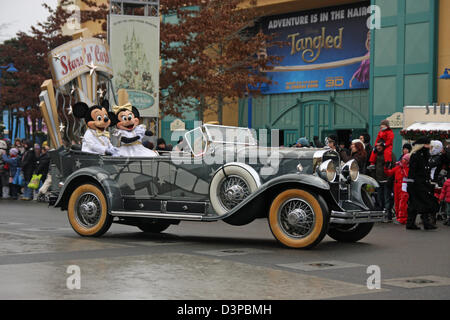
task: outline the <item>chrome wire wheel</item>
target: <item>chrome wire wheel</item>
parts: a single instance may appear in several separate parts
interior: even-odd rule
[[[249,185],[247,183],[244,179],[236,175],[232,175],[226,177],[220,182],[218,190],[218,197],[222,205],[229,210],[233,209],[235,207],[251,194]]]
[[[71,193],[67,207],[68,217],[70,224],[76,233],[82,236],[91,237],[99,237],[108,231],[113,221],[113,217],[108,212],[108,204],[105,196],[102,190],[99,186],[88,183],[79,186]]]
[[[76,201],[75,208],[76,215],[75,216],[78,223],[85,228],[89,229],[97,225],[101,218],[102,210],[102,206],[99,198],[95,194],[91,193],[85,193],[81,195]]]
[[[280,207],[278,211],[278,222],[283,232],[288,236],[293,238],[300,239],[304,238],[311,234],[314,228],[316,220],[314,211],[310,205],[305,201],[299,198],[293,198],[285,201]]]

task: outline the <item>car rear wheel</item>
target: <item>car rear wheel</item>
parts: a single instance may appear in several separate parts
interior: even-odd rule
[[[68,218],[71,225],[75,232],[82,236],[99,237],[108,231],[114,218],[108,214],[107,201],[102,191],[98,186],[91,184],[85,184],[76,188],[70,197],[68,205]]]
[[[307,191],[298,189],[290,189],[281,193],[273,200],[268,217],[270,229],[275,238],[282,244],[291,248],[311,248],[318,244],[325,236],[328,228],[329,218],[329,214],[327,206],[322,197]]]
[[[224,167],[216,172],[211,182],[209,190],[210,202],[215,212],[221,217],[238,205],[259,188],[260,182],[255,179],[255,175],[250,172],[251,168],[247,169],[241,166],[235,165],[230,165]]]

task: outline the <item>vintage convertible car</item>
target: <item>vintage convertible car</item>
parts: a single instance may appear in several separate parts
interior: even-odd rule
[[[181,221],[193,221],[208,222],[222,220],[231,225],[246,225],[259,218],[267,218],[270,229],[279,243],[292,248],[308,248],[317,245],[327,234],[337,241],[352,242],[362,239],[370,232],[374,223],[384,220],[385,212],[376,210],[371,197],[366,191],[368,185],[378,186],[377,182],[368,176],[360,175],[357,163],[353,161],[343,164],[336,152],[326,149],[267,148],[259,146],[251,129],[209,125],[204,125],[185,134],[183,151],[165,153],[153,158],[121,158],[84,153],[77,150],[60,148],[51,152],[58,190],[53,201],[54,206],[68,211],[68,219],[73,229],[82,236],[100,237],[108,230],[113,222],[135,226],[146,232],[162,232],[172,224],[177,224]]]

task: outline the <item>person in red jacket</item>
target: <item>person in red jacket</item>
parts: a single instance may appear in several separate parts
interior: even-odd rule
[[[407,154],[403,156],[402,160],[398,162],[396,166],[392,169],[384,169],[387,176],[394,176],[394,192],[395,212],[397,221],[402,225],[406,225],[407,219],[407,215],[409,194],[404,190],[403,185],[408,177],[409,169],[409,161],[411,155]]]
[[[376,145],[378,141],[382,139],[385,143],[384,156],[385,161],[387,164],[391,162],[392,162],[392,156],[394,137],[395,137],[394,133],[390,127],[389,121],[387,120],[383,120],[380,124],[380,130],[377,136],[375,144]],[[377,156],[377,152],[372,152],[372,153],[369,160],[371,166],[374,166],[376,162]]]
[[[439,198],[441,202],[445,202],[445,212],[447,216],[447,220],[444,223],[444,225],[450,226],[450,179],[447,179],[443,186],[443,187],[440,194],[440,198]]]

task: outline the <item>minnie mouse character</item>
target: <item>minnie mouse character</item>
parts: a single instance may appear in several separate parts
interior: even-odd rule
[[[80,102],[76,104],[72,107],[74,116],[81,119],[85,119],[86,124],[88,128],[84,135],[82,143],[82,151],[84,152],[97,154],[118,156],[118,149],[112,145],[109,139],[110,135],[107,129],[111,123],[111,114],[108,112],[109,108],[109,104],[107,100],[104,100],[101,106],[99,105],[95,105],[89,108],[87,104]]]
[[[112,135],[119,137],[120,141],[119,154],[125,157],[154,157],[158,155],[155,151],[150,150],[142,145],[142,140],[144,136],[151,136],[154,134],[150,131],[146,131],[145,126],[139,124],[139,119],[140,115],[138,110],[129,103],[122,106],[113,106],[113,123],[117,128]]]

